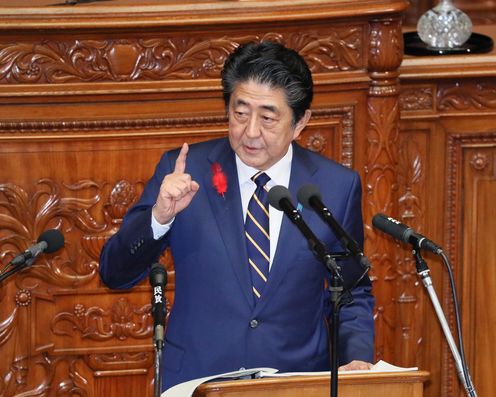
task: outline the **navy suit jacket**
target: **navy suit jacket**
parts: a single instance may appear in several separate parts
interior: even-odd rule
[[[165,389],[184,381],[199,377],[253,367],[271,367],[284,371],[317,371],[329,369],[328,327],[326,319],[330,312],[324,281],[329,275],[323,264],[312,254],[302,234],[288,218],[284,217],[268,281],[259,301],[255,304],[252,292],[244,232],[244,223],[234,154],[226,138],[190,145],[186,170],[200,185],[200,189],[189,206],[177,215],[169,232],[159,240],[154,240],[151,227],[151,211],[164,176],[173,171],[178,150],[164,153],[139,202],[128,212],[119,231],[106,244],[101,254],[100,273],[105,284],[112,288],[130,288],[147,276],[150,267],[168,245],[171,249],[175,268],[175,297],[167,327],[163,358],[163,384]],[[359,243],[363,244],[363,227],[361,211],[361,188],[358,173],[293,144],[294,151],[289,188],[294,198],[299,187],[307,183],[318,184],[323,199],[337,220]],[[370,292],[370,280],[366,277],[353,291],[354,302],[340,310],[340,364],[357,359],[372,361],[374,334],[372,312],[374,300]],[[342,252],[342,248],[326,224],[312,211],[304,209],[302,213],[304,219],[331,252]],[[218,161],[227,176],[228,190],[222,198],[211,185],[211,164]],[[363,271],[355,262],[342,263],[342,271],[347,287],[351,286]]]

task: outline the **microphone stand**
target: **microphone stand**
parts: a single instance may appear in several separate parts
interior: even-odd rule
[[[339,311],[341,307],[341,300],[344,289],[338,266],[334,258],[331,259],[334,261],[334,266],[330,267],[326,265],[330,271],[331,275],[331,283],[329,287],[330,295],[330,299],[332,310],[331,335],[330,345],[331,353],[331,364],[330,366],[331,380],[330,397],[338,397],[338,377],[339,357],[338,353],[339,339]]]
[[[164,325],[155,325],[154,328],[154,333],[153,338],[155,354],[154,379],[154,397],[161,397],[162,377],[162,353],[164,342]]]
[[[162,384],[161,379],[161,369],[162,355],[162,351],[163,343],[155,337],[157,336],[154,334],[155,355],[154,388],[154,397],[160,397],[161,393],[161,388]],[[155,328],[155,334],[157,331]]]
[[[420,247],[414,245],[413,253],[416,263],[417,273],[420,277],[428,293],[433,305],[439,321],[455,362],[458,376],[468,396],[473,397],[477,397],[477,395],[470,376],[462,364],[462,360],[450,330],[448,323],[444,314],[433,285],[430,275],[430,270],[420,253]]]
[[[329,287],[331,307],[332,307],[332,321],[330,330],[331,334],[330,342],[331,358],[330,368],[331,378],[330,397],[338,397],[338,379],[339,357],[338,351],[339,341],[340,310],[342,306],[352,302],[351,294],[349,300],[345,299],[344,281],[340,273],[341,268],[337,264],[336,259],[340,260],[355,256],[351,252],[332,254],[324,253],[321,251],[313,250],[315,254],[319,257],[329,271],[331,278],[331,283]],[[355,285],[359,283],[362,278],[369,272],[368,266],[357,281]],[[359,258],[359,262],[362,263],[362,258]]]
[[[314,254],[325,266],[329,272],[331,277],[331,284],[329,288],[331,304],[333,312],[332,317],[330,345],[331,353],[331,378],[330,397],[338,397],[338,373],[339,359],[338,355],[339,337],[339,311],[342,305],[342,297],[344,290],[344,284],[343,279],[340,273],[340,268],[337,264],[336,259],[346,258],[350,254],[337,254],[333,255],[328,253],[326,248],[323,243],[319,240],[302,220],[300,213],[296,209],[290,208],[283,208],[284,212],[299,229],[307,240],[310,249]],[[286,207],[285,203],[281,201],[281,206]]]
[[[338,397],[338,377],[339,357],[338,353],[339,339],[339,311],[342,305],[342,300],[344,289],[344,282],[340,272],[340,268],[337,264],[336,259],[343,259],[349,256],[349,253],[345,254],[329,254],[324,245],[306,226],[299,225],[298,222],[294,221],[306,238],[310,249],[325,266],[329,272],[331,277],[331,283],[329,287],[332,312],[332,316],[330,346],[331,353],[330,372],[331,376],[330,397]],[[296,210],[286,214],[293,220],[301,219],[301,215]]]
[[[344,259],[350,256],[349,252],[348,254],[338,254],[326,255],[329,257],[323,259],[323,261],[330,273],[331,279],[331,283],[329,287],[331,307],[332,307],[332,319],[330,331],[331,335],[330,341],[331,359],[330,368],[331,378],[330,397],[338,397],[338,379],[339,357],[338,351],[339,341],[340,310],[343,305],[349,303],[349,301],[343,300],[345,290],[344,289],[344,282],[340,272],[341,268],[337,264],[336,259]]]

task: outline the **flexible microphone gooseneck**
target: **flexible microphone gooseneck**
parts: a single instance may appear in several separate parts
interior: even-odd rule
[[[370,268],[370,264],[367,258],[363,253],[359,245],[342,227],[337,221],[327,207],[322,201],[319,189],[317,186],[310,184],[306,184],[300,188],[297,194],[298,201],[306,208],[313,209],[324,221],[332,230],[335,235],[347,251],[357,258],[363,268]]]
[[[279,185],[271,188],[268,194],[269,204],[278,210],[283,211],[288,217],[297,227],[306,239],[308,243],[310,250],[328,266],[331,258],[324,245],[316,236],[303,219],[301,215],[297,210],[292,203],[291,194],[286,187]],[[335,268],[335,262],[331,267]]]

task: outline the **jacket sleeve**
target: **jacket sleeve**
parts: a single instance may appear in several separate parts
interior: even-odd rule
[[[164,176],[172,171],[169,153],[165,153],[158,164],[152,177],[146,185],[142,195],[138,203],[128,211],[124,218],[119,231],[110,238],[103,247],[100,257],[100,277],[106,286],[116,289],[125,289],[130,288],[137,284],[147,275],[152,264],[156,262],[168,245],[168,234],[157,240],[153,239],[153,232],[151,226],[152,208],[156,201]]]
[[[339,347],[339,360],[341,366],[355,360],[360,360],[368,362],[374,362],[374,321],[373,317],[374,299],[371,292],[371,287],[358,286],[351,291],[353,299],[351,304],[343,306],[340,311],[340,319],[339,336],[340,340]]]

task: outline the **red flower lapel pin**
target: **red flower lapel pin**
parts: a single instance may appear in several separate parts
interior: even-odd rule
[[[224,197],[224,196],[227,191],[227,178],[218,162],[212,164],[211,168],[212,172],[212,183],[218,194]]]

